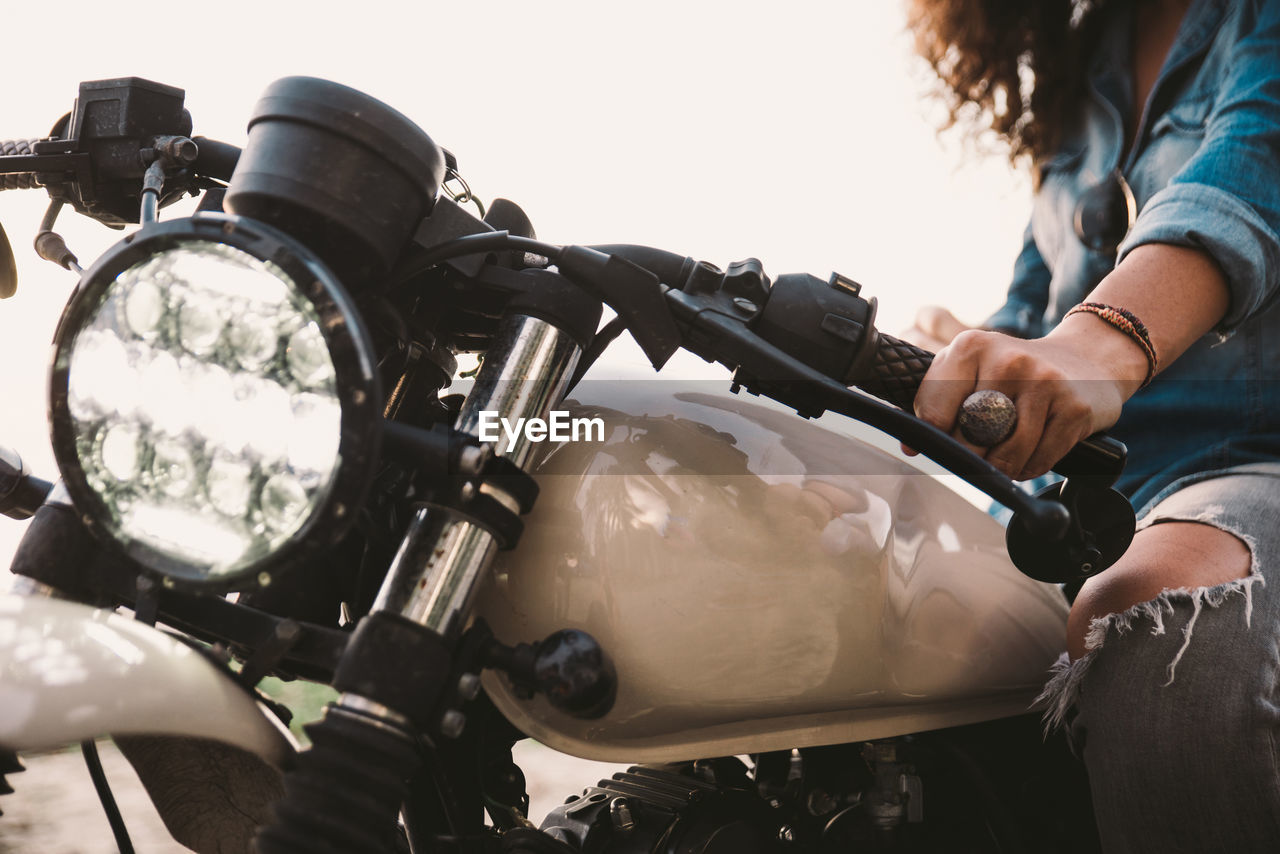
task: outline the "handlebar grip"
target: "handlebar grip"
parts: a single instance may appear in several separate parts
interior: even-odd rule
[[[875,354],[869,375],[857,383],[858,387],[911,412],[917,391],[935,356],[929,351],[885,333],[877,333]],[[997,392],[976,392],[963,402],[960,420],[961,431],[967,439],[977,445],[990,447],[1004,440],[1016,428],[1016,413],[1007,397]]]
[[[934,353],[882,332],[878,332],[872,366],[854,383],[858,388],[908,411],[912,411],[916,393],[934,358]],[[1126,445],[1100,431],[1081,441],[1052,468],[1063,477],[1096,476],[1112,484],[1123,469],[1127,455]]]
[[[908,411],[912,411],[914,400],[920,384],[932,363],[934,353],[882,332],[878,332],[873,362],[868,373],[855,381],[858,388]]]
[[[0,174],[0,190],[19,190],[34,189],[41,186],[35,181],[35,173],[31,172],[15,173]],[[33,154],[32,146],[37,140],[0,140],[0,155],[7,156]]]

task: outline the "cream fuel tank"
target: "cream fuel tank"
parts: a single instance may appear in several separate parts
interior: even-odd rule
[[[758,398],[733,396],[723,389],[674,392],[670,383],[586,383],[568,405],[576,417],[603,418],[604,441],[560,444],[544,455],[535,472],[542,491],[517,549],[500,555],[478,609],[499,639],[511,645],[572,627],[590,632],[612,658],[619,674],[617,702],[601,720],[576,720],[554,709],[540,696],[522,700],[503,676],[487,672],[484,686],[500,710],[524,732],[561,751],[596,760],[662,762],[874,739],[1010,716],[1027,710],[1064,645],[1067,602],[1057,586],[1033,581],[1015,570],[1006,553],[1001,525],[939,481],[850,433],[862,425],[831,415],[813,423]]]

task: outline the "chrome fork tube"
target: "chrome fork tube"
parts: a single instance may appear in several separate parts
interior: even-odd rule
[[[448,638],[462,627],[473,599],[498,547],[492,533],[441,508],[420,508],[414,516],[374,604],[373,610],[397,614]],[[477,436],[481,412],[493,412],[514,424],[517,418],[546,418],[550,410],[561,401],[582,351],[569,334],[547,322],[527,315],[513,314],[504,318],[456,423],[458,429]],[[508,451],[508,438],[503,434],[494,451],[524,467],[536,448],[522,432]],[[514,501],[495,489],[492,497],[514,507]]]

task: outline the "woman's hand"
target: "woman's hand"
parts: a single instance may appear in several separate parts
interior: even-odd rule
[[[1147,355],[1138,343],[1094,314],[1078,313],[1064,319],[1047,337],[1026,341],[996,333],[969,329],[958,333],[939,351],[917,394],[914,411],[924,420],[963,439],[955,425],[961,403],[973,390],[992,389],[1005,393],[1015,402],[1019,422],[1012,436],[990,449],[968,446],[1014,479],[1030,479],[1046,472],[1080,440],[1118,420],[1122,404],[1141,387],[1148,373]],[[1124,307],[1144,321],[1160,366],[1165,368],[1223,319],[1231,298],[1224,275],[1211,256],[1199,249],[1155,243],[1136,246],[1088,296],[1088,301]],[[960,322],[943,309],[925,309],[916,322],[923,333],[932,328],[944,333]]]
[[[1064,320],[1048,337],[1028,341],[992,332],[969,330],[958,333],[937,355],[916,396],[915,411],[920,418],[964,440],[956,428],[957,413],[966,396],[979,389],[992,389],[1008,395],[1015,403],[1019,419],[1014,434],[989,450],[965,444],[1014,479],[1025,480],[1045,473],[1079,441],[1113,424],[1119,417],[1122,404],[1141,386],[1147,371],[1146,357],[1138,345],[1093,315],[1077,314]]]
[[[919,309],[911,327],[898,337],[925,349],[936,352],[948,345],[960,333],[972,328],[957,318],[946,308],[929,305]]]

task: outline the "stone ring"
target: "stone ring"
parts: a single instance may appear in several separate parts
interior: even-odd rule
[[[961,433],[972,444],[982,447],[991,447],[1005,440],[1017,426],[1017,411],[1014,402],[1004,393],[993,390],[979,390],[968,396],[962,405],[958,420]]]

